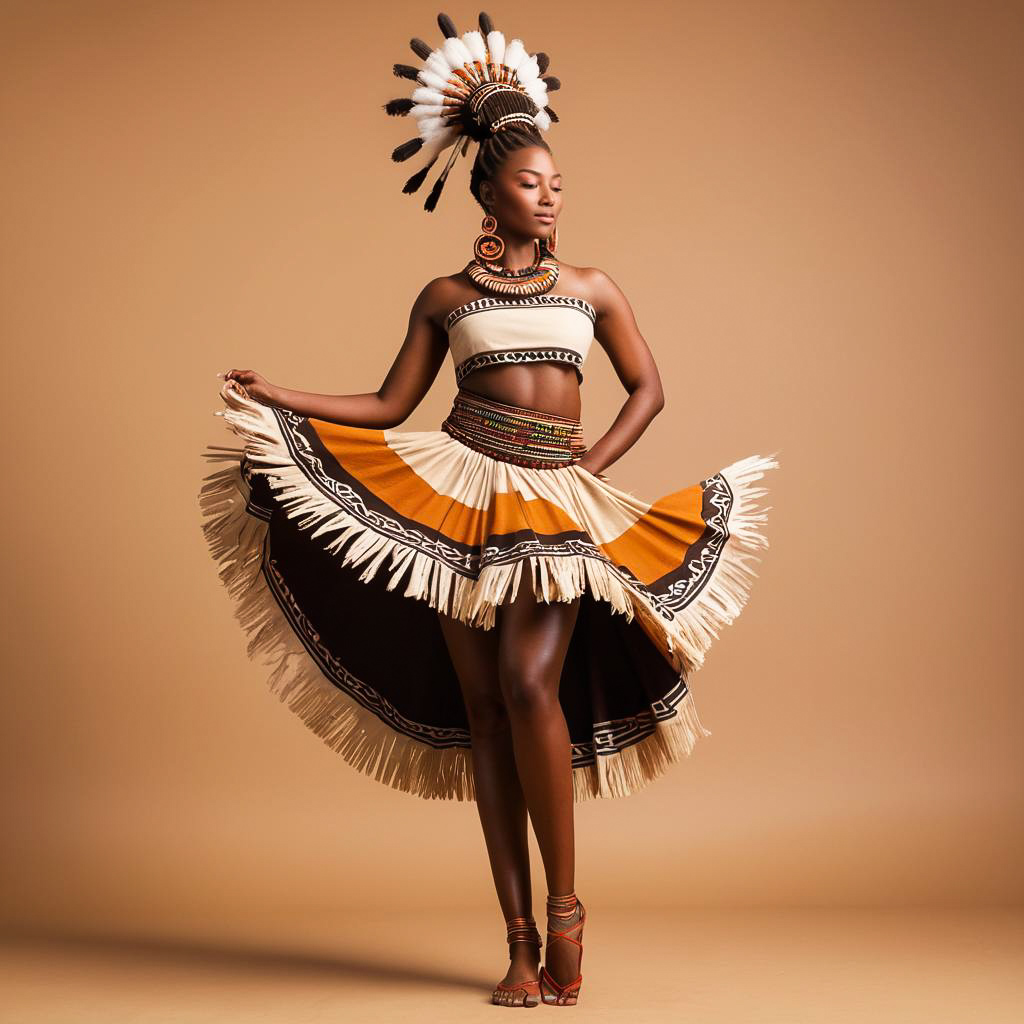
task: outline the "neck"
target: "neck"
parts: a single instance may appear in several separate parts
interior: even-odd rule
[[[510,271],[516,271],[533,266],[535,259],[535,248],[533,239],[524,240],[520,238],[510,239],[502,235],[505,246],[502,256],[495,263]]]

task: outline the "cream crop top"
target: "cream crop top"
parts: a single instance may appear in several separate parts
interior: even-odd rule
[[[597,313],[588,301],[572,296],[542,294],[533,296],[499,296],[478,298],[451,311],[445,321],[457,385],[472,371],[482,366],[510,363],[563,362],[574,366],[580,384],[583,380],[582,367],[594,338],[593,330]]]

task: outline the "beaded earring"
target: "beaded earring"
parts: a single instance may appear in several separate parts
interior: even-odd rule
[[[554,227],[550,235],[547,239],[542,239],[538,238],[534,240],[534,249],[537,260],[546,255],[554,256],[557,246],[557,227]]]
[[[497,219],[489,213],[482,220],[482,233],[477,236],[474,245],[474,255],[479,261],[484,263],[499,259],[502,255],[505,247],[504,242],[496,233],[497,227]]]

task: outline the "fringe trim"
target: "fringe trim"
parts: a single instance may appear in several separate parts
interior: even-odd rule
[[[331,683],[298,640],[260,571],[267,524],[246,511],[250,488],[241,473],[241,458],[247,457],[254,472],[264,473],[289,518],[303,517],[298,524],[302,530],[317,525],[310,538],[337,532],[324,549],[342,553],[341,565],[365,566],[359,580],[370,581],[389,555],[392,573],[387,588],[394,589],[409,570],[404,596],[421,599],[473,626],[492,628],[496,609],[509,591],[515,597],[527,559],[508,566],[485,567],[478,580],[467,579],[425,555],[378,534],[321,494],[293,461],[271,410],[243,395],[228,381],[219,392],[228,409],[218,413],[245,442],[244,448],[209,446],[204,458],[231,464],[205,478],[199,499],[204,518],[202,528],[221,579],[235,603],[235,615],[249,636],[248,656],[263,655],[272,666],[269,689],[350,765],[390,787],[425,798],[475,800],[470,748],[436,748],[400,734]],[[778,464],[773,457],[751,456],[721,471],[735,494],[729,522],[729,535],[711,580],[698,597],[669,624],[604,563],[590,559],[528,558],[535,593],[544,600],[570,601],[587,590],[629,619],[637,612],[647,632],[658,635],[682,677],[700,667],[718,628],[734,620],[744,605],[755,573],[753,551],[769,545],[759,528],[771,506],[760,510],[754,501],[767,491],[750,485]],[[700,721],[689,690],[671,718],[657,724],[654,732],[637,743],[573,770],[574,799],[627,796],[642,788],[691,751],[699,737],[712,735]]]
[[[211,461],[229,460],[230,465],[205,477],[198,499],[204,518],[202,527],[210,552],[218,565],[218,574],[234,603],[235,616],[248,636],[247,655],[254,660],[261,658],[272,669],[267,682],[270,690],[333,750],[358,771],[396,789],[424,798],[475,800],[469,748],[437,748],[401,734],[332,683],[299,640],[261,572],[267,523],[245,511],[250,490],[241,473],[242,449],[212,448],[204,456]]]

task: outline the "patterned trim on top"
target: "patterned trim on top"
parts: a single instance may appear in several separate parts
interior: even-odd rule
[[[467,358],[455,367],[456,384],[460,384],[467,375],[479,367],[505,363],[552,362],[557,361],[572,364],[576,372],[580,384],[583,380],[582,368],[584,360],[577,350],[559,347],[547,347],[538,349],[517,349],[482,352]]]
[[[471,314],[489,309],[502,308],[561,306],[578,310],[588,317],[592,322],[596,322],[597,315],[593,306],[585,300],[574,296],[539,294],[541,295],[516,297],[500,296],[479,298],[456,308],[449,313],[445,321],[445,328],[447,332],[458,320]]]

